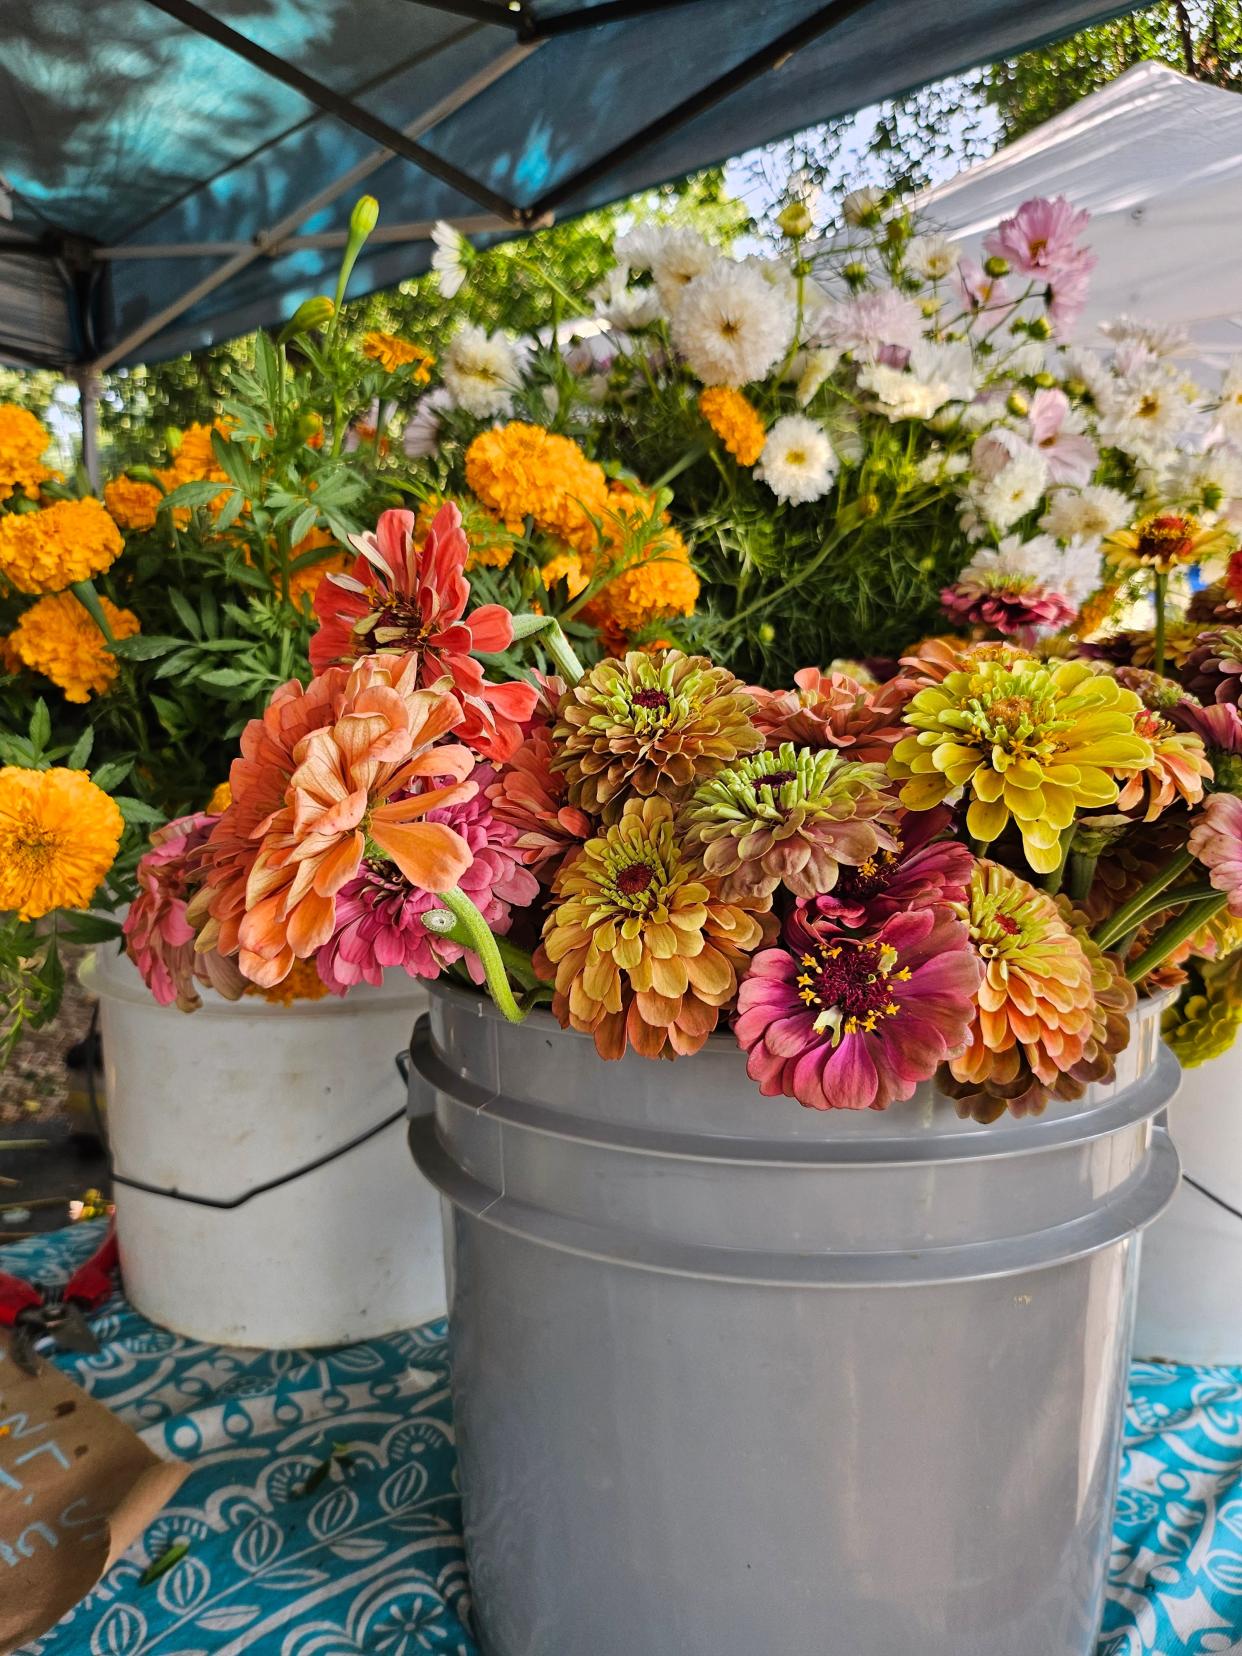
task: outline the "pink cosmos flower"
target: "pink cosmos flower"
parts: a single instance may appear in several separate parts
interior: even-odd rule
[[[965,926],[947,907],[932,905],[892,915],[875,929],[857,933],[824,927],[812,947],[781,946],[758,952],[740,988],[734,1034],[748,1055],[747,1071],[765,1096],[784,1094],[811,1108],[881,1109],[911,1096],[919,1083],[932,1077],[939,1063],[964,1049],[973,1022],[980,967]]]
[[[999,323],[1016,307],[1005,279],[990,277],[977,260],[962,258],[954,274],[963,308],[969,313],[976,315],[986,313],[992,321]]]
[[[1228,896],[1228,912],[1242,918],[1242,799],[1231,794],[1215,793],[1209,798],[1188,838],[1188,850],[1208,868],[1211,885]]]
[[[845,926],[853,931],[877,927],[893,915],[925,906],[965,902],[975,859],[966,847],[954,840],[941,838],[952,824],[953,812],[942,805],[926,812],[907,812],[891,834],[896,843],[894,850],[881,850],[857,866],[843,865],[832,892],[798,900],[786,926],[786,941],[796,950],[810,949]]]
[[[1004,259],[1022,276],[1053,281],[1057,274],[1086,254],[1090,261],[1088,271],[1094,266],[1095,256],[1077,246],[1077,238],[1089,223],[1090,213],[1076,209],[1062,195],[1055,198],[1032,198],[1022,204],[1015,215],[1000,222],[984,241],[984,252]]]
[[[1048,289],[1048,315],[1054,331],[1061,338],[1068,337],[1085,308],[1090,288],[1091,273],[1097,261],[1094,252],[1082,249],[1075,262],[1067,264],[1052,276]]]
[[[246,984],[234,962],[213,951],[195,953],[196,934],[187,917],[187,904],[201,876],[199,852],[219,818],[214,814],[198,813],[172,821],[151,833],[150,847],[137,866],[138,890],[122,926],[126,950],[158,1004],[165,1006],[175,1003],[181,1011],[191,1012],[202,1005],[195,983],[208,985],[228,1000],[238,999]]]
[[[1099,451],[1089,438],[1076,428],[1068,397],[1060,389],[1040,389],[1032,397],[1028,419],[1031,444],[1046,462],[1051,482],[1083,489],[1089,483],[1099,458]]]
[[[818,330],[825,341],[839,349],[870,360],[879,360],[881,352],[896,350],[898,355],[886,355],[885,360],[895,366],[904,366],[899,352],[909,352],[923,337],[924,319],[918,306],[910,299],[891,288],[860,294],[833,307],[825,315]]]
[[[393,863],[367,861],[336,897],[336,930],[316,956],[316,967],[328,987],[341,995],[360,981],[379,985],[387,967],[399,967],[412,977],[435,979],[445,967],[463,958],[475,983],[484,982],[479,957],[453,942],[426,931],[421,916],[440,905],[436,896],[407,882]],[[512,910],[527,908],[539,893],[539,882],[523,865],[516,828],[495,818],[485,796],[496,775],[490,766],[480,764],[471,775],[479,787],[474,796],[428,812],[424,820],[446,824],[467,842],[474,859],[459,881],[459,888],[473,901],[494,933],[504,936],[512,922]]]

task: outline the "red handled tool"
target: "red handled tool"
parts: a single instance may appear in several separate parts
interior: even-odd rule
[[[30,1375],[37,1371],[36,1355],[40,1346],[49,1340],[56,1349],[84,1353],[97,1352],[99,1344],[86,1323],[86,1313],[95,1310],[112,1293],[112,1275],[119,1261],[114,1222],[110,1222],[106,1235],[96,1252],[75,1270],[63,1287],[45,1290],[12,1275],[0,1271],[0,1326],[14,1329],[10,1353],[21,1368]]]

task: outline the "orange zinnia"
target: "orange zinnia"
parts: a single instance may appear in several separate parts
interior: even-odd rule
[[[464,839],[445,823],[421,821],[428,812],[471,798],[476,785],[466,780],[476,761],[462,744],[435,744],[464,718],[453,695],[441,689],[417,689],[418,662],[407,659],[396,679],[384,659],[365,658],[350,674],[343,705],[333,723],[307,734],[293,751],[296,764],[282,807],[264,824],[261,845],[246,882],[246,913],[239,927],[240,963],[244,975],[265,988],[281,982],[297,959],[306,959],[331,938],[335,920],[337,892],[356,874],[365,854],[392,861],[411,884],[436,893],[454,888],[474,858]],[[428,781],[447,779],[448,786],[427,786]]]

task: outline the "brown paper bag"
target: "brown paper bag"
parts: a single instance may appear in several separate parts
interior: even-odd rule
[[[105,1571],[138,1536],[186,1478],[188,1465],[159,1460],[134,1432],[47,1362],[39,1359],[37,1376],[27,1375],[11,1358],[6,1337],[0,1334],[0,1652],[6,1654],[50,1628],[91,1589]]]

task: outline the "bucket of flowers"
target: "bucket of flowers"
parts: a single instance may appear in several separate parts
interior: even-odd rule
[[[427,624],[423,636],[324,622],[326,664],[308,688],[288,686],[243,737],[230,804],[186,863],[186,970],[216,960],[269,988],[310,960],[326,980],[391,962],[428,981],[431,1003],[411,1042],[414,1159],[449,1202],[455,1387],[467,1531],[482,1635],[501,1656],[532,1645],[606,1653],[661,1647],[670,1625],[692,1628],[703,1650],[750,1653],[777,1616],[808,1649],[831,1615],[860,1648],[918,1624],[934,1652],[991,1654],[1002,1615],[1018,1649],[1055,1649],[1087,1655],[1099,1628],[1140,1231],[1170,1200],[1177,1158],[1153,1118],[1175,1090],[1178,1066],[1158,1041],[1169,971],[1222,920],[1236,842],[1202,737],[1166,721],[1153,680],[1069,651],[1044,655],[1013,639],[931,639],[879,686],[805,669],[789,690],[752,688],[711,658],[664,646],[581,665],[553,617],[461,608],[466,539],[450,504],[420,546],[414,522],[383,521],[340,589],[366,617],[384,614],[397,562]],[[534,641],[558,671],[493,685],[473,658]],[[904,1564],[879,1605],[853,1561],[856,1537],[894,1544]],[[1052,1398],[1057,1425],[1032,1454],[1034,1425]],[[935,1501],[942,1543],[929,1558],[924,1517]],[[761,1576],[745,1573],[756,1532],[765,1536]]]

